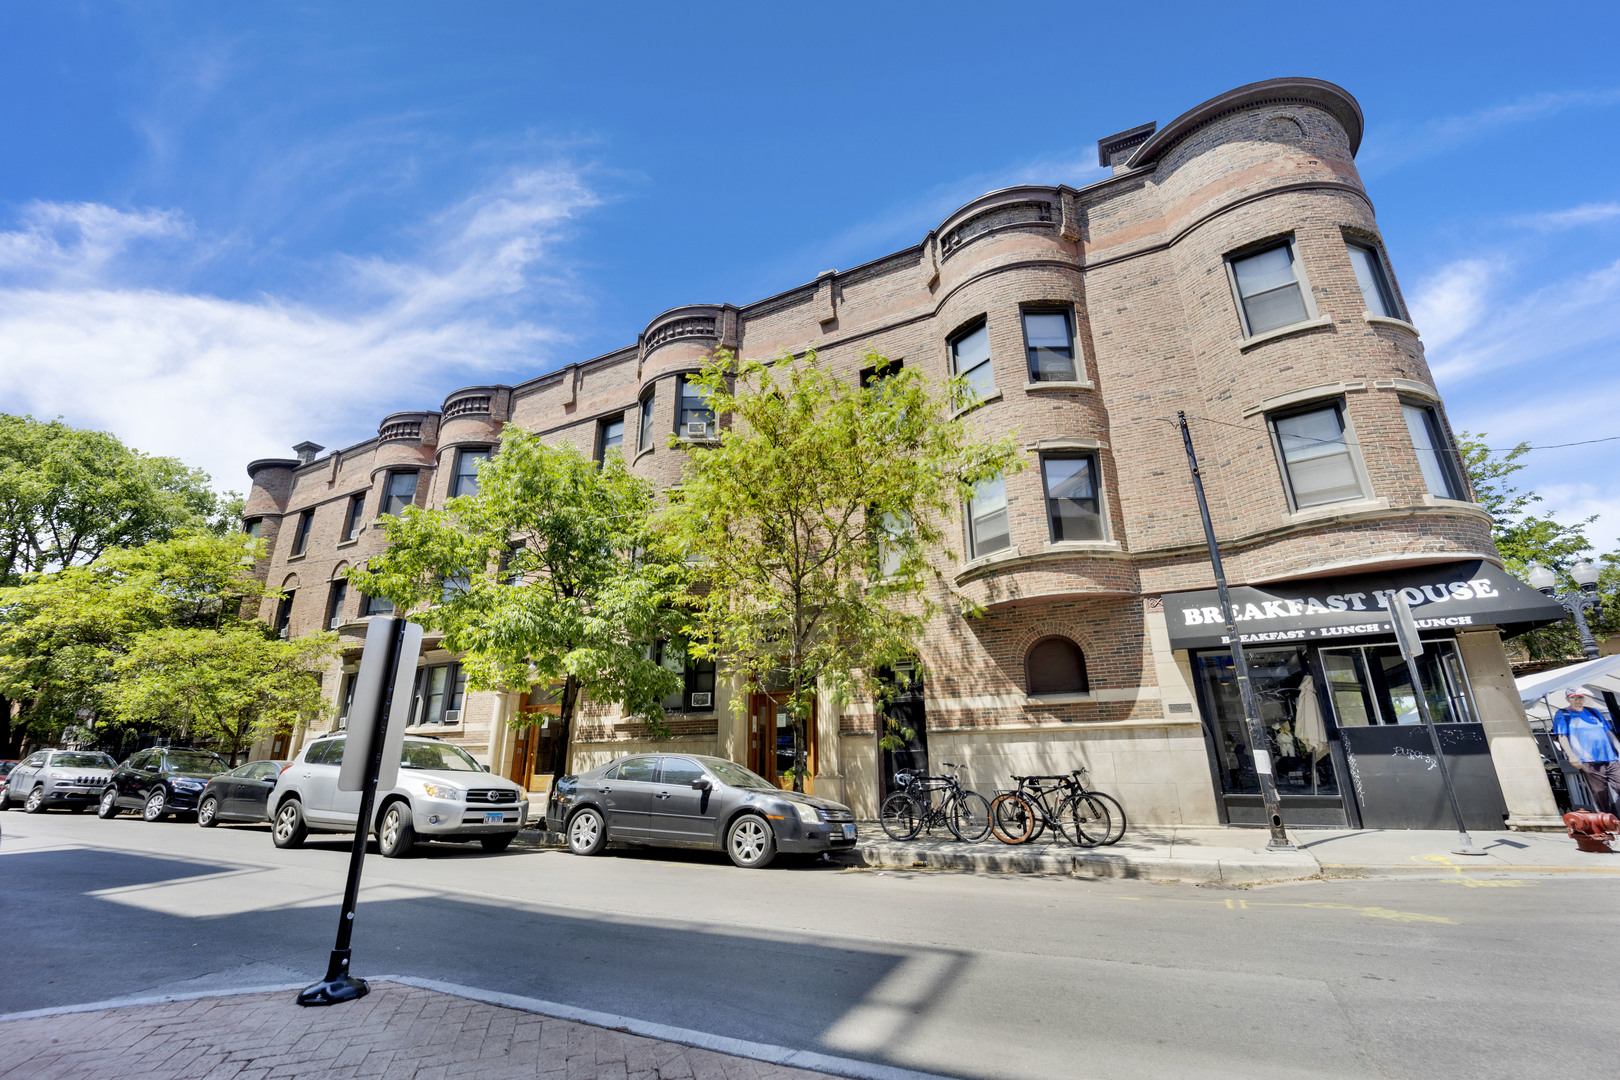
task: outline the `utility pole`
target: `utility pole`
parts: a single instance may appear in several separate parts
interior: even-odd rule
[[[1226,578],[1185,413],[1180,411],[1178,419],[1205,534],[1222,613],[1250,739],[1253,758],[1271,837],[1269,848],[1273,850],[1296,850],[1288,837],[1280,811],[1280,803],[1272,768],[1268,740],[1250,678],[1245,651],[1235,624]]]

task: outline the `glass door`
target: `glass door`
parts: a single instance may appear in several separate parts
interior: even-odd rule
[[[787,702],[790,696],[788,692],[755,693],[751,698],[749,740],[749,768],[785,790],[792,789],[795,758],[793,725]],[[816,771],[816,714],[812,705],[812,715],[806,726],[807,775],[803,787],[804,792],[813,794],[813,782]]]

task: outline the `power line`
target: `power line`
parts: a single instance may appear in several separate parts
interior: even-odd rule
[[[1379,445],[1403,447],[1411,446],[1409,440],[1349,439],[1320,439],[1294,434],[1279,435],[1279,437],[1295,443],[1311,443],[1360,447],[1366,445]],[[1517,451],[1552,449],[1620,441],[1620,435],[1555,444],[1515,446],[1509,449],[1484,447],[1486,453],[1506,453]],[[1197,420],[1217,425],[1269,436],[1271,432],[1270,427],[1257,427],[1200,416],[1188,416],[1192,420]],[[1463,452],[1452,446],[1431,448],[1437,451],[1452,454],[1461,459]],[[1176,427],[1177,421],[1167,417],[1152,418]]]

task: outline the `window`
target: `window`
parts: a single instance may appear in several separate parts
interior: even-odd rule
[[[868,388],[876,386],[885,380],[898,374],[903,369],[903,360],[891,360],[884,364],[863,369],[860,374],[860,383],[863,388]]]
[[[1347,247],[1356,278],[1364,299],[1367,312],[1373,315],[1391,318],[1399,318],[1390,287],[1377,250],[1365,245],[1350,243]]]
[[[391,600],[379,595],[368,595],[365,600],[363,607],[363,614],[368,616],[391,615],[395,609]]]
[[[287,637],[290,631],[290,619],[296,595],[296,590],[288,590],[279,604],[274,628],[280,636]]]
[[[625,426],[624,419],[621,415],[615,418],[604,420],[599,424],[597,444],[596,460],[603,461],[608,451],[617,451],[622,454]]]
[[[328,629],[336,629],[343,621],[344,609],[347,592],[347,582],[343,580],[336,580],[331,583],[328,603],[326,624]]]
[[[964,377],[968,388],[981,400],[990,397],[995,391],[993,372],[991,367],[987,323],[980,323],[977,327],[958,336],[951,342],[952,366],[952,375]]]
[[[1297,509],[1362,498],[1364,494],[1353,458],[1345,439],[1345,429],[1340,406],[1336,403],[1287,415],[1273,417],[1271,421],[1291,503]]]
[[[658,778],[658,760],[655,756],[629,759],[619,764],[617,780],[628,782],[656,783]]]
[[[296,527],[292,545],[291,556],[295,557],[304,554],[312,527],[313,509],[301,511]]]
[[[1103,526],[1098,495],[1096,458],[1091,455],[1049,455],[1042,458],[1042,472],[1046,495],[1051,541],[1103,539]]]
[[[397,515],[406,507],[414,503],[417,487],[418,473],[414,471],[389,472],[383,500],[378,516]]]
[[[345,543],[357,539],[363,526],[363,515],[366,498],[366,493],[358,493],[351,496],[346,511],[343,539]]]
[[[1466,498],[1457,467],[1456,456],[1444,434],[1437,413],[1432,407],[1402,402],[1402,409],[1428,492],[1438,498],[1461,500]]]
[[[667,670],[681,675],[683,680],[682,688],[664,699],[662,705],[667,712],[709,712],[715,709],[716,664],[713,660],[692,660],[680,644],[659,641],[654,650],[654,659]]]
[[[342,730],[348,726],[358,677],[358,673],[349,673],[344,675],[340,689],[340,707],[336,726]]]
[[[649,450],[653,445],[654,419],[654,410],[656,398],[655,389],[650,389],[645,397],[641,399],[639,406],[639,416],[638,453]]]
[[[1023,327],[1030,382],[1057,381],[1076,381],[1078,377],[1074,359],[1073,338],[1068,313],[1064,311],[1030,311],[1023,312]]]
[[[1010,544],[1008,507],[1004,478],[999,474],[976,484],[974,496],[968,501],[969,558],[977,558],[1007,548]]]
[[[1293,243],[1286,241],[1268,249],[1230,261],[1246,335],[1251,336],[1302,321],[1310,317],[1296,271]]]
[[[322,740],[311,745],[305,755],[305,764],[341,765],[346,738],[341,737]]]
[[[476,495],[478,491],[478,466],[490,459],[491,452],[488,448],[462,450],[458,451],[450,491],[451,497]],[[411,493],[414,495],[414,485]]]
[[[669,785],[690,786],[692,782],[706,775],[703,770],[696,762],[682,758],[666,758],[662,760],[660,782]]]
[[[1026,655],[1026,684],[1030,695],[1088,692],[1089,689],[1083,652],[1072,640],[1061,636],[1049,636],[1036,642]]]
[[[458,663],[425,666],[418,673],[413,699],[410,725],[459,723],[466,676]]]
[[[901,541],[911,533],[913,523],[909,515],[884,512],[878,526],[876,561],[878,577],[892,577],[900,572],[905,553]]]
[[[253,518],[244,522],[243,533],[251,538],[256,540],[261,537],[262,529],[262,518]]]
[[[700,389],[692,385],[687,376],[677,376],[678,408],[676,434],[683,437],[696,438],[712,438],[715,434],[715,419],[713,411],[707,407],[706,401]]]

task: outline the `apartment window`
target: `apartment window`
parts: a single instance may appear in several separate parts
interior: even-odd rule
[[[999,474],[976,484],[974,496],[968,501],[968,541],[970,558],[977,558],[1007,548],[1010,544],[1008,507],[1004,478]]]
[[[965,378],[967,387],[980,399],[989,398],[995,391],[993,372],[991,366],[987,323],[980,323],[977,327],[958,336],[951,341],[952,371],[953,375]]]
[[[649,390],[646,396],[640,400],[639,415],[638,453],[650,449],[653,445],[654,419],[654,411],[656,396],[655,390]]]
[[[378,516],[393,515],[397,516],[405,507],[414,504],[419,474],[415,471],[396,471],[388,474],[384,497]]]
[[[418,673],[409,725],[459,724],[466,679],[466,675],[458,663],[425,666]]]
[[[357,680],[357,673],[344,674],[340,690],[340,707],[337,722],[337,729],[346,729],[350,719]]]
[[[1095,456],[1087,454],[1044,455],[1041,462],[1046,496],[1051,541],[1100,540],[1104,535],[1097,481],[1098,471]]]
[[[1272,416],[1271,423],[1291,503],[1298,509],[1362,498],[1364,493],[1352,454],[1345,438],[1345,428],[1341,406],[1335,403],[1289,414]]]
[[[260,538],[262,531],[262,518],[253,518],[244,522],[243,533],[249,537],[256,540]]]
[[[367,595],[363,607],[363,615],[368,616],[378,616],[391,615],[395,609],[394,604],[385,597],[378,595]]]
[[[1089,688],[1084,657],[1080,648],[1070,639],[1060,636],[1049,636],[1038,641],[1029,651],[1026,657],[1026,680],[1027,692],[1032,695],[1087,692]]]
[[[697,438],[712,438],[715,433],[715,418],[700,389],[692,384],[687,376],[678,376],[677,381],[678,408],[676,433],[682,437]]]
[[[491,452],[488,448],[461,450],[457,452],[455,470],[452,478],[450,495],[454,497],[475,495],[478,491],[478,468],[480,464],[489,460]]]
[[[1459,500],[1466,498],[1460,476],[1455,453],[1445,435],[1436,410],[1429,406],[1402,402],[1402,409],[1413,443],[1428,492],[1434,497]]]
[[[291,615],[296,595],[296,590],[288,590],[280,602],[277,610],[276,621],[274,627],[279,636],[286,637],[290,632],[290,625]]]
[[[1246,334],[1251,336],[1299,322],[1311,317],[1297,272],[1294,245],[1287,241],[1267,249],[1230,261]]]
[[[357,539],[363,527],[363,517],[366,498],[366,493],[357,493],[350,497],[346,512],[344,530],[344,542],[352,541]]]
[[[883,364],[863,369],[860,373],[860,383],[863,388],[875,387],[885,380],[898,374],[903,368],[903,360],[892,360]]]
[[[1363,295],[1367,312],[1374,315],[1392,318],[1399,317],[1379,253],[1376,249],[1365,245],[1350,243],[1347,247],[1358,285]]]
[[[716,663],[711,659],[695,660],[689,657],[685,649],[675,642],[659,641],[654,651],[654,660],[669,671],[682,676],[682,688],[664,699],[662,705],[666,712],[710,712],[715,708]]]
[[[299,556],[304,554],[312,527],[313,509],[301,511],[296,527],[292,545],[291,556]]]
[[[1024,311],[1022,318],[1030,382],[1074,381],[1078,379],[1074,357],[1073,337],[1069,314],[1065,311],[1032,311]]]
[[[909,515],[884,512],[878,526],[876,561],[879,577],[892,577],[900,572],[904,556],[903,540],[912,532],[912,522]]]
[[[344,610],[348,588],[346,580],[336,580],[331,583],[327,608],[327,616],[326,623],[328,629],[335,629],[343,622]]]
[[[602,421],[599,426],[597,444],[596,460],[603,461],[609,451],[616,451],[621,453],[624,440],[625,424],[622,416]]]

